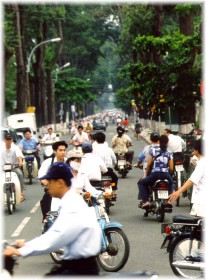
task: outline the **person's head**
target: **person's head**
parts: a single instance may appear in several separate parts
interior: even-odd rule
[[[125,130],[123,127],[119,126],[118,128],[117,126],[117,131],[118,137],[120,137],[124,134]]]
[[[47,173],[47,174],[40,178],[36,178],[39,180],[48,180],[48,186],[46,186],[46,188],[51,196],[54,197],[60,198],[67,192],[71,185],[71,180],[73,177],[73,175],[70,168],[68,164],[61,162],[56,162],[52,164]]]
[[[67,159],[66,163],[70,165],[70,166],[73,170],[78,171],[80,167],[81,161],[83,154],[81,151],[77,150],[70,150],[67,154]]]
[[[58,141],[52,144],[52,148],[56,157],[57,157],[57,161],[63,161],[65,156],[66,156],[66,150],[68,146],[68,144],[64,141]]]
[[[82,150],[84,154],[87,153],[91,153],[92,151],[92,144],[89,140],[88,142],[84,142],[82,145]]]
[[[5,133],[4,138],[5,143],[7,148],[10,148],[13,141],[13,138],[11,134],[9,133]]]
[[[150,135],[150,141],[153,143],[158,143],[160,135],[156,132],[152,132]]]
[[[162,151],[168,150],[167,149],[167,148],[169,140],[168,136],[164,135],[161,135],[159,138],[159,144]]]
[[[164,135],[169,136],[167,135],[172,134],[172,131],[171,130],[166,128],[165,130],[164,128]]]
[[[25,129],[24,133],[24,137],[29,140],[31,137],[31,131],[28,127],[28,129]]]
[[[106,136],[103,132],[99,132],[95,134],[95,139],[97,142],[97,143],[101,144],[105,142],[106,138]]]
[[[52,127],[48,128],[48,134],[52,134],[53,133],[53,129],[51,128]]]
[[[83,128],[83,126],[82,125],[78,125],[77,129],[78,129],[79,134],[82,134]]]
[[[193,149],[193,154],[197,156],[198,154],[202,155],[203,154],[202,147],[202,141],[203,140],[199,139],[195,141],[193,146],[194,150]]]

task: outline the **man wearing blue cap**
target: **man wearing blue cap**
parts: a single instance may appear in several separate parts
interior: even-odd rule
[[[47,174],[38,180],[46,179],[49,183],[47,187],[48,191],[52,197],[56,197],[61,199],[59,214],[54,224],[42,235],[26,243],[21,240],[15,242],[19,249],[8,247],[3,254],[7,256],[16,255],[24,257],[46,254],[59,249],[60,247],[64,249],[61,266],[51,270],[47,275],[98,275],[99,271],[96,261],[96,257],[100,251],[101,243],[101,235],[100,228],[95,216],[91,215],[91,210],[81,196],[72,189],[70,187],[73,176],[69,166],[62,162],[55,162],[50,168]]]

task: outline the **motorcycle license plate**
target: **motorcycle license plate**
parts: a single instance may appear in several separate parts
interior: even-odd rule
[[[158,198],[163,199],[167,199],[168,197],[168,191],[166,190],[167,191],[159,190],[158,191]]]
[[[126,163],[126,161],[124,160],[118,160],[118,165],[125,165]]]
[[[176,165],[175,168],[176,171],[184,171],[183,165]]]

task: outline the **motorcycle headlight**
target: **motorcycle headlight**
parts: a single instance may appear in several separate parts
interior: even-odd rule
[[[96,197],[96,201],[98,204],[102,204],[104,202],[105,198],[103,194],[101,194]]]

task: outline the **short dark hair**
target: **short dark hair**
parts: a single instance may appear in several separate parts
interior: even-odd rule
[[[77,129],[81,128],[82,130],[83,128],[83,126],[82,125],[78,125]]]
[[[32,131],[28,128],[27,127],[24,131],[24,135],[25,134],[28,132],[32,133],[30,132]]]
[[[66,149],[68,146],[68,144],[64,141],[58,141],[52,144],[52,148],[55,152],[57,150],[59,146],[65,146]]]
[[[103,132],[99,132],[95,134],[95,140],[99,143],[101,144],[105,142],[106,137],[104,133]]]
[[[167,128],[166,127],[165,132],[171,134],[173,132],[169,129]]]
[[[194,150],[197,150],[199,154],[202,154],[202,141],[203,140],[199,139],[195,141],[193,146]]]

